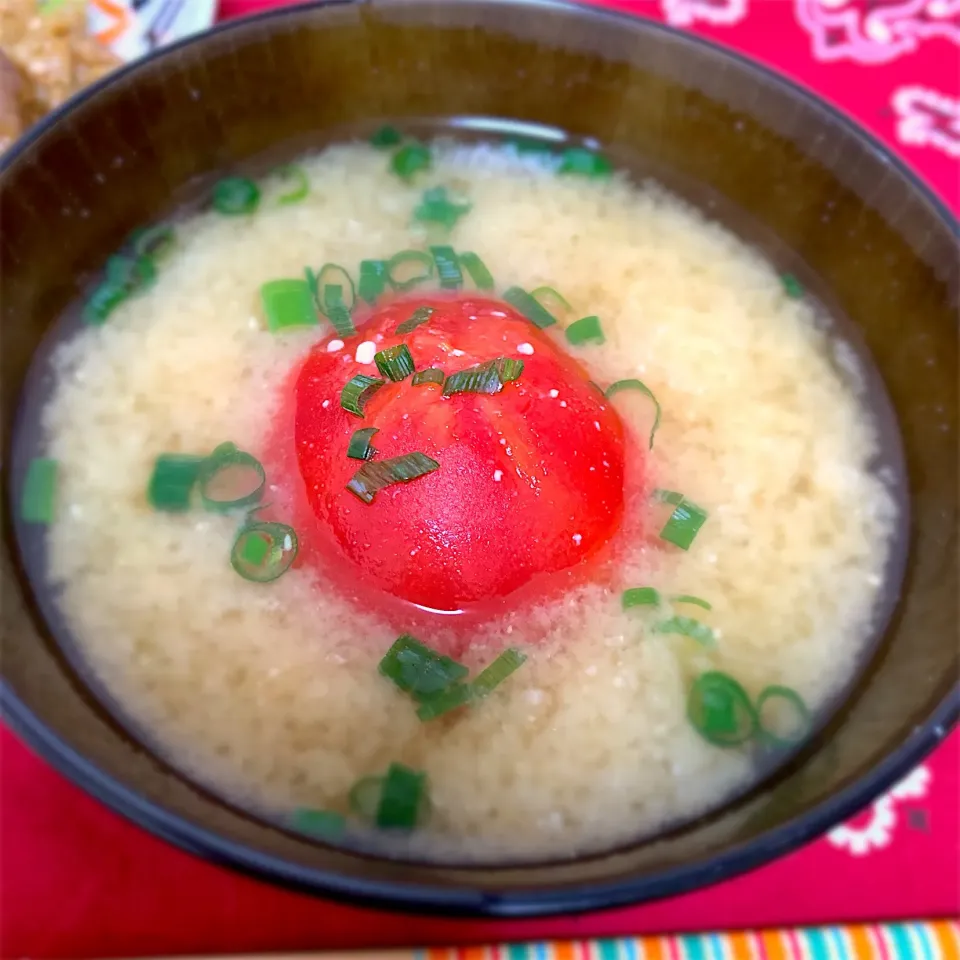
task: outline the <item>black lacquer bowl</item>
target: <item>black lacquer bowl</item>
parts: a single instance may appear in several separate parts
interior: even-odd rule
[[[459,868],[393,862],[345,852],[292,836],[244,814],[193,786],[132,740],[82,687],[40,618],[13,534],[10,488],[3,500],[2,702],[8,724],[58,769],[115,810],[170,841],[216,862],[313,892],[429,912],[518,916],[609,907],[684,891],[748,870],[813,838],[890,786],[942,738],[958,713],[958,287],[956,223],[912,174],[837,112],[769,72],[697,40],[621,15],[555,4],[457,0],[377,0],[288,9],[224,27],[122,70],[46,120],[4,158],[0,182],[0,277],[3,456],[7,466],[19,392],[42,335],[133,227],[165,217],[194,185],[267,153],[290,156],[361,122],[451,122],[458,118],[496,118],[551,125],[640,161],[696,201],[698,188],[724,199],[713,214],[726,221],[738,211],[790,254],[861,332],[892,397],[904,442],[912,505],[904,591],[876,657],[834,719],[796,759],[743,799],[666,836],[604,855],[546,866]]]

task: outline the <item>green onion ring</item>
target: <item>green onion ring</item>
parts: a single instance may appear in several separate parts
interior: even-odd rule
[[[422,251],[410,249],[402,251],[392,256],[387,262],[387,277],[392,286],[397,290],[406,291],[417,285],[430,279],[434,274],[435,267],[434,258],[429,254]],[[419,264],[424,268],[421,272],[403,280],[398,279],[395,275],[398,268],[408,264]]]
[[[266,482],[266,473],[260,461],[250,454],[237,448],[233,443],[228,442],[220,445],[201,464],[198,472],[197,479],[202,502],[206,509],[217,512],[224,512],[258,503],[262,497]],[[219,499],[213,495],[210,488],[214,480],[223,472],[235,468],[253,471],[258,481],[257,486],[249,492],[230,500]]]
[[[656,588],[650,587],[640,587],[638,588],[631,588],[624,591],[621,596],[621,601],[622,609],[625,610],[638,606],[649,606],[647,605],[659,606],[662,601],[660,592]]]
[[[285,573],[293,563],[298,551],[298,538],[293,528],[283,523],[256,521],[245,524],[238,533],[231,552],[231,564],[240,576],[249,581],[265,583],[275,580]]]
[[[773,746],[784,747],[794,746],[806,737],[812,726],[812,715],[805,702],[794,689],[780,685],[770,685],[759,694],[755,706],[761,733],[764,740]],[[799,729],[796,734],[786,736],[773,732],[763,719],[763,709],[765,704],[774,699],[785,701],[792,709],[798,720]]]
[[[275,172],[280,178],[291,183],[291,190],[279,196],[277,202],[281,205],[289,205],[299,202],[308,195],[310,187],[308,178],[303,168],[295,164],[290,164],[280,168]]]
[[[709,671],[700,675],[694,682],[689,691],[687,705],[688,719],[700,735],[711,744],[721,747],[736,747],[749,741],[757,732],[759,723],[756,711],[748,695],[740,683],[731,677],[719,671]]]
[[[23,484],[20,503],[20,513],[22,521],[32,524],[49,524],[55,520],[59,465],[57,460],[49,458],[35,458],[30,461]]]
[[[661,406],[653,393],[641,380],[634,378],[630,378],[617,381],[609,386],[605,392],[606,398],[611,398],[622,390],[631,389],[639,392],[646,396],[653,402],[655,409],[655,418],[649,436],[649,449],[653,449],[654,437],[659,427],[661,419]]]

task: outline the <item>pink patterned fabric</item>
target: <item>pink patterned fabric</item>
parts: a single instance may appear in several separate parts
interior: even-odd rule
[[[696,893],[650,905],[584,917],[525,922],[452,921],[378,914],[287,893],[227,872],[172,849],[121,820],[71,786],[19,744],[8,731],[0,730],[0,888],[3,916],[0,926],[0,955],[39,958],[343,948],[572,938],[950,916],[960,913],[960,732],[952,734],[926,762],[864,811],[807,848],[747,875]],[[960,0],[607,0],[611,5],[689,29],[774,67],[833,102],[881,138],[919,172],[956,211],[960,203]],[[221,0],[225,17],[275,5],[266,0]]]

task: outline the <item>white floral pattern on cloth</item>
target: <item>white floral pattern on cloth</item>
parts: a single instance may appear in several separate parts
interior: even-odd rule
[[[852,855],[858,857],[890,845],[898,819],[898,802],[906,800],[919,800],[927,795],[932,776],[928,767],[921,765],[916,768],[889,791],[874,802],[867,810],[843,824],[829,831],[826,836],[827,841],[836,848],[846,850]]]
[[[865,65],[883,64],[916,50],[923,40],[941,36],[960,45],[960,0],[794,0],[796,19],[813,40],[813,56],[820,61],[850,60]]]
[[[731,25],[739,22],[746,16],[748,8],[748,0],[661,0],[661,7],[664,18],[670,25],[677,27],[690,27],[699,20],[715,25]]]
[[[896,134],[899,142],[913,146],[928,146],[941,150],[952,157],[960,158],[960,99],[954,99],[935,90],[918,86],[905,86],[897,89],[892,96],[891,102],[896,115]]]

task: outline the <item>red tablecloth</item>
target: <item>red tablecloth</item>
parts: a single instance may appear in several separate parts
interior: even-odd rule
[[[114,816],[60,778],[4,731],[0,731],[0,890],[2,897],[0,955],[41,957],[102,956],[459,943],[538,938],[560,938],[953,915],[960,913],[960,733],[953,734],[927,762],[856,818],[805,849],[746,876],[697,893],[651,905],[585,917],[533,922],[445,921],[371,913],[283,892],[226,872],[174,850]],[[615,5],[695,31],[782,70],[846,110],[910,162],[956,211],[960,198],[960,0],[611,0]],[[260,0],[222,0],[225,17],[273,5]]]

